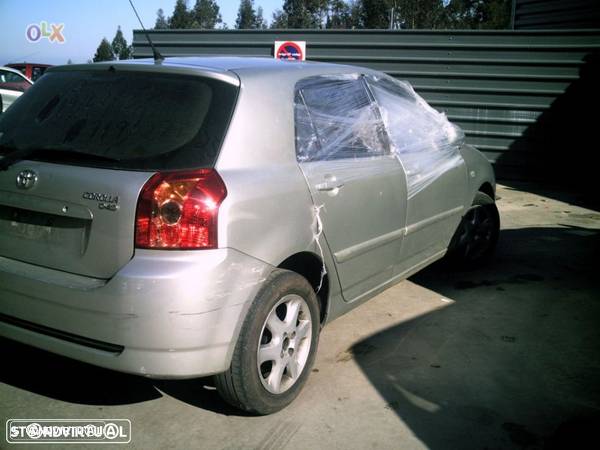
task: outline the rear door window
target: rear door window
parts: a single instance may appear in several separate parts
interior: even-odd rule
[[[354,75],[313,76],[297,83],[295,95],[296,152],[298,161],[308,161],[359,158],[385,155],[389,150],[385,129],[377,107],[368,90],[362,76]]]
[[[236,101],[238,88],[224,82],[197,76],[117,70],[100,71],[65,71],[49,72],[31,87],[0,119],[0,146],[12,149],[30,149],[65,150],[118,160],[93,164],[138,170],[156,170],[207,167],[214,165]]]

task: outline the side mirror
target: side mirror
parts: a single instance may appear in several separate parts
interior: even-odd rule
[[[464,143],[465,139],[465,135],[461,128],[451,122],[447,122],[447,124],[444,128],[446,133],[449,144],[454,146],[461,147]]]

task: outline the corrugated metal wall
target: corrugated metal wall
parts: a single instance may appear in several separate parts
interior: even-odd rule
[[[600,0],[514,0],[513,8],[514,14],[513,21],[515,29],[565,29],[588,28],[600,28]]]
[[[408,80],[431,105],[445,113],[465,130],[468,141],[482,150],[491,161],[496,162],[500,177],[510,176],[534,178],[547,177],[546,170],[538,164],[540,156],[547,158],[548,128],[557,126],[548,117],[562,117],[549,112],[557,98],[566,95],[570,86],[579,83],[583,67],[592,63],[592,55],[600,50],[600,30],[558,31],[452,31],[313,30],[288,32],[266,30],[199,31],[199,30],[150,31],[151,39],[165,56],[227,54],[272,56],[274,40],[307,40],[307,55],[310,60],[352,64],[378,69],[400,79]],[[151,57],[150,48],[141,32],[134,31],[135,57]]]

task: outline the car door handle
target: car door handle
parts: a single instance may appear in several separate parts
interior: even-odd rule
[[[330,192],[341,189],[343,186],[344,188],[344,183],[340,183],[322,182],[324,183],[320,183],[315,186],[318,191],[326,192]]]

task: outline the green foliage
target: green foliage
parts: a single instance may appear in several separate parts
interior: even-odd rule
[[[267,22],[264,18],[263,8],[260,5],[257,9],[256,13],[255,28],[258,29],[266,29],[268,25]]]
[[[214,29],[216,25],[222,23],[222,18],[220,13],[220,9],[215,0],[197,0],[192,11],[191,10],[192,21],[191,28],[210,29]]]
[[[351,5],[341,0],[331,0],[329,4],[329,12],[326,23],[326,28],[331,29],[344,29],[351,28],[357,25],[352,23]]]
[[[191,14],[188,10],[186,0],[176,0],[176,1],[173,13],[169,20],[169,29],[185,29],[190,28],[192,22],[192,18]]]
[[[511,0],[451,0],[445,8],[445,20],[444,27],[451,29],[506,29],[510,26],[511,4]]]
[[[256,28],[257,18],[253,0],[241,0],[240,5],[238,11],[235,28],[238,29],[252,29]]]
[[[119,25],[116,34],[111,44],[111,48],[113,53],[116,58],[120,60],[131,59],[132,55],[131,56],[132,51],[126,40],[123,35],[123,34]]]
[[[283,29],[288,28],[288,24],[287,15],[280,9],[278,9],[273,12],[272,16],[272,20],[270,26],[271,29]]]
[[[317,29],[321,28],[336,29],[387,29],[391,27],[395,29],[506,29],[510,24],[511,0],[283,0],[281,9],[277,9],[273,14],[270,27],[274,29]],[[173,29],[188,28],[215,29],[220,23],[222,28],[227,27],[222,20],[217,0],[196,0],[194,8],[188,11],[187,0],[176,0],[173,15],[167,19],[162,9],[158,9],[155,29]],[[240,29],[260,29],[268,27],[261,6],[255,7],[254,0],[240,0],[235,28]]]
[[[107,61],[111,61],[115,59],[115,56],[112,49],[110,44],[106,38],[103,38],[97,49],[95,54],[93,58],[93,62]]]
[[[159,30],[160,29],[167,29],[169,28],[168,19],[164,16],[164,12],[163,9],[158,9],[157,13],[157,17],[154,28],[155,29]]]
[[[284,0],[283,5],[283,13],[287,21],[287,28],[305,29],[318,28],[322,28],[326,26],[331,0]]]
[[[389,28],[389,12],[390,8],[387,0],[360,0],[360,24],[362,28],[373,29]]]
[[[282,10],[275,11],[271,28],[355,28],[378,29],[398,28],[415,29],[476,29],[480,28],[499,29],[507,29],[510,23],[511,0],[332,0],[284,0]]]
[[[442,0],[403,0],[396,3],[394,10],[394,17],[392,18],[393,28],[422,29],[432,29],[443,28],[445,24],[445,12],[444,5]]]

